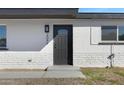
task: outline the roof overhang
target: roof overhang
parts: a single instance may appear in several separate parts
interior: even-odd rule
[[[124,19],[124,13],[78,13],[76,17],[78,19]]]
[[[3,19],[10,19],[15,18],[13,19],[23,18],[27,18],[25,19],[29,18],[27,19],[34,18],[65,18],[69,19],[72,18],[76,18],[76,14],[78,9],[74,8],[0,8],[0,18]]]
[[[78,13],[78,8],[0,8],[0,19],[46,19],[44,18],[49,19],[124,19],[124,13]]]

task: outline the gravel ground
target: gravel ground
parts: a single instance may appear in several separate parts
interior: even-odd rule
[[[79,78],[58,78],[60,79],[56,78],[52,78],[48,79],[46,78],[42,78],[40,79],[0,79],[0,85],[78,85],[83,84],[83,79]]]

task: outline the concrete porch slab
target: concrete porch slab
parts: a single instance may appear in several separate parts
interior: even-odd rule
[[[69,65],[54,65],[56,66],[52,66],[48,67],[47,71],[80,71],[80,67],[73,66]]]
[[[59,66],[54,66],[48,67],[47,71],[46,72],[43,77],[44,78],[85,78],[85,74],[84,76],[82,72],[81,72],[79,67],[72,66],[68,65],[59,65],[61,66],[57,65]]]
[[[85,75],[81,74],[83,73],[79,71],[48,71],[44,74],[43,78],[85,78]]]

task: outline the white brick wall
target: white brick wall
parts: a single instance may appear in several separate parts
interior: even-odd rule
[[[74,25],[73,36],[73,62],[75,66],[88,67],[104,67],[109,66],[109,62],[110,62],[107,58],[110,54],[110,45],[99,45],[98,43],[102,42],[101,41],[101,31],[100,27],[104,25],[123,25],[124,27],[124,20],[114,19],[93,19],[89,20],[83,20],[77,21],[78,24],[75,23]],[[113,53],[115,54],[114,63],[113,65],[115,66],[124,67],[124,45],[114,45],[113,48]]]
[[[75,56],[73,60],[74,61],[74,65],[76,66],[85,67],[103,67],[110,66],[110,60],[106,58],[109,56],[109,53],[81,53],[77,52],[79,53],[74,53],[74,57]],[[124,53],[114,53],[115,55],[115,57],[113,61],[113,66],[116,67],[124,67]]]
[[[53,65],[53,25],[56,24],[73,24],[73,62],[74,66],[87,67],[105,67],[109,65],[109,60],[106,58],[109,56],[110,52],[110,46],[108,45],[98,45],[101,39],[100,28],[101,25],[122,25],[124,24],[124,20],[114,19],[106,20],[100,19],[94,20],[88,19],[90,20],[78,19],[80,20],[72,19],[4,19],[0,19],[0,24],[6,24],[7,26],[7,47],[10,49],[7,51],[1,51],[0,54],[0,69],[11,68],[25,68],[29,69],[38,68],[45,68],[49,66]],[[120,66],[124,67],[124,45],[118,45],[114,46],[113,51],[115,53],[114,66]],[[46,33],[44,33],[44,25],[49,23],[50,27],[49,40],[49,44],[46,44]],[[31,58],[33,62],[28,62]],[[92,32],[92,36],[91,38],[91,34]]]
[[[18,69],[43,69],[47,67],[49,64],[49,66],[53,65],[51,61],[52,60],[53,60],[51,56],[53,54],[47,53],[45,53],[43,54],[39,52],[28,52],[30,53],[26,52],[10,52],[8,53],[0,53],[0,69],[4,69],[8,68],[15,69],[13,68]],[[29,60],[33,60],[31,62],[27,61]]]
[[[44,31],[44,25],[49,23],[47,21],[35,19],[0,19],[0,24],[3,24],[7,26],[7,48],[10,50],[4,51],[0,51],[0,69],[9,69],[7,68],[16,69],[43,69],[49,66],[53,65],[53,27],[51,23],[49,22],[50,27],[50,31],[48,34],[48,45],[47,43],[46,34]],[[28,62],[28,60],[33,60],[30,62]]]
[[[109,60],[107,59],[108,55],[107,53],[82,53],[84,52],[80,53],[82,52],[76,52],[78,53],[74,53],[74,57],[75,55],[74,60],[74,64],[75,66],[88,67],[104,67],[109,66]]]
[[[116,53],[115,55],[114,62],[114,66],[124,67],[124,53]]]

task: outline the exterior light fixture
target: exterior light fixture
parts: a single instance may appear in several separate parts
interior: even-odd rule
[[[49,31],[49,25],[45,25],[45,32],[48,33]]]

